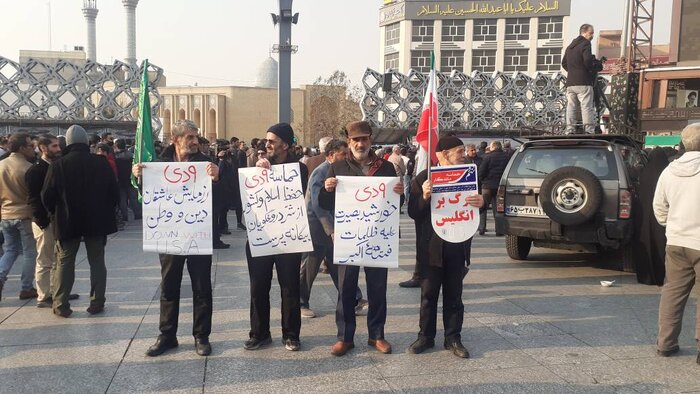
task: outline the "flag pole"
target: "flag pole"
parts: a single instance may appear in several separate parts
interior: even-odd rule
[[[428,123],[428,141],[427,164],[427,179],[430,180],[431,178],[432,154],[433,145],[432,136],[433,112],[432,104],[434,100],[430,100]],[[435,64],[434,51],[431,51],[431,72],[429,78],[432,78],[434,75]],[[426,92],[427,95],[432,94],[432,90],[431,92]],[[432,83],[436,83],[435,79]],[[437,97],[434,98],[437,100]]]

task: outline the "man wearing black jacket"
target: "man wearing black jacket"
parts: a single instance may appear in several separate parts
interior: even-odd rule
[[[335,189],[338,183],[336,176],[384,176],[397,177],[396,171],[393,164],[378,157],[371,149],[371,137],[372,129],[367,121],[350,122],[345,128],[350,153],[344,160],[333,163],[330,168],[324,185],[319,194],[319,206],[334,213],[335,203]],[[337,341],[330,350],[334,356],[341,356],[354,347],[354,336],[356,328],[356,317],[355,312],[356,296],[360,266],[337,265],[339,293],[336,314],[336,323],[338,330]],[[384,338],[384,328],[387,310],[386,295],[388,270],[385,268],[365,267],[369,308],[367,317],[368,331],[368,345],[374,347],[382,353],[389,354],[392,350],[391,345]],[[401,203],[403,203],[403,185],[401,179],[392,190],[401,195]]]
[[[38,295],[37,300],[37,307],[42,308],[52,307],[53,274],[55,270],[56,263],[54,230],[48,214],[41,200],[41,193],[50,163],[58,159],[61,155],[61,148],[56,137],[49,135],[43,135],[38,138],[38,147],[41,153],[41,158],[25,173],[25,180],[28,190],[28,201],[33,213],[32,229],[36,244],[37,253],[35,273],[36,287]],[[77,294],[69,296],[69,300],[78,298]]]
[[[484,201],[484,204],[480,211],[479,235],[484,235],[486,231],[486,226],[488,206],[490,204],[495,219],[496,207],[496,198],[500,180],[510,159],[508,153],[503,151],[501,141],[492,141],[489,153],[485,154],[482,162],[478,167],[478,176]],[[502,236],[498,232],[496,236]]]
[[[195,349],[197,354],[201,356],[208,356],[211,352],[211,346],[209,340],[212,322],[212,290],[211,277],[212,255],[179,255],[159,254],[161,269],[160,321],[159,328],[161,333],[154,344],[147,350],[146,355],[150,357],[159,356],[168,350],[178,346],[177,335],[181,285],[184,266],[187,264],[193,295],[193,313],[194,317],[192,333],[195,339]],[[189,120],[179,120],[172,129],[172,144],[163,151],[160,158],[164,162],[211,162],[206,166],[207,175],[212,178],[212,194],[218,196],[221,192],[221,186],[219,180],[219,169],[217,165],[213,164],[208,156],[200,152],[197,124]],[[135,164],[132,168],[133,175],[140,179],[142,170],[147,164]]]
[[[592,53],[591,44],[594,34],[593,26],[589,24],[584,24],[579,28],[580,35],[572,41],[566,50],[562,62],[562,67],[568,72],[566,84],[567,105],[566,118],[567,128],[565,133],[570,134],[575,132],[577,121],[577,112],[581,111],[584,129],[586,133],[591,134],[595,133],[596,119],[594,107],[594,93],[593,86],[595,82],[597,69],[596,60]]]
[[[454,243],[445,241],[436,234],[431,222],[431,196],[432,184],[428,179],[427,170],[423,170],[412,180],[408,210],[410,217],[421,224],[422,232],[419,242],[423,244],[421,259],[427,262],[426,273],[421,285],[421,301],[418,339],[408,348],[409,353],[417,354],[433,347],[436,330],[438,300],[441,286],[443,295],[443,320],[445,332],[444,348],[461,358],[468,358],[469,354],[461,341],[461,332],[463,323],[464,307],[462,300],[463,280],[470,262],[471,248],[471,238],[464,242]],[[465,149],[461,140],[454,136],[444,136],[437,143],[437,156],[441,166],[466,164]],[[480,209],[484,201],[479,194],[467,197],[467,203]]]
[[[273,265],[276,271],[281,290],[281,318],[283,342],[288,351],[298,351],[300,347],[301,310],[300,305],[300,277],[301,253],[288,253],[256,257],[252,256],[249,242],[246,242],[246,254],[250,279],[251,302],[250,306],[251,328],[248,339],[243,346],[247,350],[256,350],[271,343],[270,322],[270,293]],[[305,195],[308,181],[308,168],[293,154],[294,132],[291,126],[286,123],[280,123],[270,127],[267,132],[266,139],[266,148],[269,161],[259,161],[257,165],[262,166],[290,163],[299,163],[302,189]]]
[[[75,260],[82,239],[84,241],[90,267],[90,305],[86,311],[91,314],[101,313],[104,309],[107,273],[104,254],[108,235],[117,232],[115,210],[118,200],[118,187],[116,177],[105,157],[91,154],[87,134],[83,128],[74,124],[66,132],[67,147],[62,157],[50,164],[41,193],[42,202],[51,216],[56,242],[57,265],[54,277],[53,302],[53,313],[62,317],[69,317],[72,312],[68,301],[75,278]]]

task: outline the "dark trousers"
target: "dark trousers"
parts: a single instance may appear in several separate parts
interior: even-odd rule
[[[120,214],[123,221],[128,221],[128,213],[127,209],[129,208],[133,211],[135,220],[141,219],[142,215],[142,210],[141,203],[139,203],[137,194],[136,189],[130,186],[126,188],[120,188],[120,192],[118,209]]]
[[[161,271],[160,324],[161,337],[176,338],[180,303],[180,292],[184,266],[186,263],[191,281],[191,285],[193,293],[193,313],[194,317],[192,334],[196,338],[204,339],[208,338],[211,332],[212,318],[212,292],[211,277],[212,255],[191,255],[185,256],[160,254]]]
[[[491,205],[493,217],[495,218],[497,206],[496,205],[497,189],[492,189],[482,188],[482,193],[484,200],[484,206],[480,210],[480,221],[478,229],[480,231],[486,231],[487,213],[489,205]]]
[[[411,279],[423,279],[425,276],[425,271],[427,262],[421,262],[421,258],[418,256],[424,256],[423,249],[426,245],[423,244],[422,239],[422,223],[419,221],[414,221],[414,225],[416,234],[416,260],[413,274]]]
[[[75,281],[75,262],[82,238],[75,238],[70,240],[56,241],[55,247],[57,262],[54,273],[53,310],[66,310],[70,308],[68,299]],[[104,306],[105,301],[107,272],[105,262],[104,254],[106,242],[106,236],[85,236],[84,240],[90,269],[90,306]]]
[[[218,219],[217,217],[218,222],[217,226],[219,231],[222,232],[229,229],[229,226],[227,217],[229,209],[229,207],[228,206],[220,209],[218,213]]]
[[[356,317],[355,313],[356,297],[360,267],[356,266],[338,265],[339,294],[336,312],[336,323],[338,331],[338,340],[346,342],[353,342],[356,326]],[[386,295],[388,270],[384,268],[376,268],[364,267],[367,289],[367,295],[369,306],[367,318],[369,339],[383,339],[387,310]]]
[[[283,339],[299,340],[301,321],[299,286],[299,275],[301,260],[301,253],[295,253],[256,257],[252,257],[248,242],[246,248],[246,254],[249,272],[251,297],[250,312],[251,330],[249,334],[251,338],[263,339],[270,336],[270,294],[273,265],[276,270],[278,280],[281,290],[281,320]]]
[[[221,243],[221,233],[223,229],[228,227],[227,222],[225,225],[227,227],[223,227],[224,223],[222,221],[222,217],[225,221],[228,208],[226,207],[218,207],[214,206],[212,210],[214,213],[212,219],[212,226],[213,244]]]
[[[241,205],[235,205],[233,208],[235,212],[237,221],[238,224],[242,224],[243,220],[243,213]]]
[[[434,339],[436,335],[437,306],[441,286],[443,294],[443,319],[445,334],[445,343],[450,343],[461,339],[461,332],[463,323],[464,307],[462,300],[463,279],[465,271],[465,259],[464,253],[461,249],[465,245],[444,242],[443,247],[443,267],[428,266],[426,270],[426,276],[422,282],[421,291],[421,301],[419,325],[420,329],[419,336]],[[468,243],[468,249],[471,245],[471,239]]]
[[[311,290],[314,281],[317,276],[321,263],[325,259],[328,270],[334,285],[338,290],[338,272],[337,267],[333,262],[333,248],[332,244],[328,245],[313,244],[314,251],[303,253],[302,255],[300,271],[300,299],[301,307],[306,308],[310,307],[309,303]],[[355,298],[356,304],[362,297],[362,292],[358,285]]]

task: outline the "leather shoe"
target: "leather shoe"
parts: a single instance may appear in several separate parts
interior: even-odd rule
[[[225,229],[221,231],[221,234],[226,235],[231,235],[231,231],[227,229]]]
[[[392,352],[392,348],[391,346],[386,340],[382,339],[369,339],[368,342],[368,346],[374,347],[377,350],[381,353],[386,354],[391,354]]]
[[[696,363],[699,364],[700,364],[700,351],[699,351],[696,359]]]
[[[86,311],[91,315],[93,315],[101,313],[104,311],[104,306],[102,305],[92,305],[88,307]]]
[[[415,354],[419,354],[423,352],[429,348],[434,348],[434,339],[430,338],[423,337],[419,337],[415,342],[410,345],[408,349],[407,348],[408,353]]]
[[[244,345],[244,349],[249,350],[256,350],[264,346],[268,345],[272,343],[272,341],[271,337],[268,337],[263,339],[259,339],[252,337],[250,339],[246,341]]]
[[[25,300],[35,298],[39,297],[38,296],[37,290],[34,288],[32,288],[28,290],[21,290],[19,294],[19,299],[21,300]]]
[[[195,338],[195,343],[196,353],[201,356],[209,356],[211,353],[212,349],[209,341],[208,338]]]
[[[177,339],[171,339],[160,336],[156,340],[155,344],[150,347],[149,348],[146,353],[146,356],[155,357],[160,355],[169,350],[177,347],[178,343]]]
[[[226,249],[230,248],[230,244],[227,244],[222,242],[218,242],[213,244],[213,249]]]
[[[399,283],[399,286],[403,288],[417,288],[421,286],[421,280],[417,278],[410,278],[412,279],[402,282]]]
[[[469,352],[467,350],[463,345],[460,340],[455,340],[455,341],[448,343],[447,342],[444,346],[446,350],[450,350],[455,356],[462,358],[469,358],[470,356]]]
[[[675,347],[669,350],[657,350],[657,355],[661,357],[668,357],[679,352],[679,350],[680,350],[678,346]]]
[[[354,348],[354,343],[352,342],[348,342],[338,341],[332,346],[331,350],[331,354],[335,356],[341,356],[345,355],[348,351]]]
[[[483,235],[481,236],[485,235],[486,231],[484,230],[480,230],[478,231],[479,235]]]
[[[237,223],[237,228],[241,230],[246,230],[246,226],[242,223],[238,222],[240,223]]]
[[[65,318],[69,318],[73,311],[70,309],[54,309],[53,312],[55,315]]]

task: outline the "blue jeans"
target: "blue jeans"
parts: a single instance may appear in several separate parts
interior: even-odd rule
[[[21,290],[29,290],[33,288],[36,259],[37,254],[35,241],[33,235],[30,219],[4,219],[0,221],[0,225],[4,238],[4,253],[0,259],[0,282],[5,283],[7,279],[8,274],[17,258],[22,254],[24,261],[21,276]]]
[[[594,104],[594,95],[593,86],[570,86],[566,88],[567,103],[566,118],[567,127],[566,134],[573,134],[578,123],[577,114],[580,108],[584,130],[588,134],[594,134],[597,122]]]

